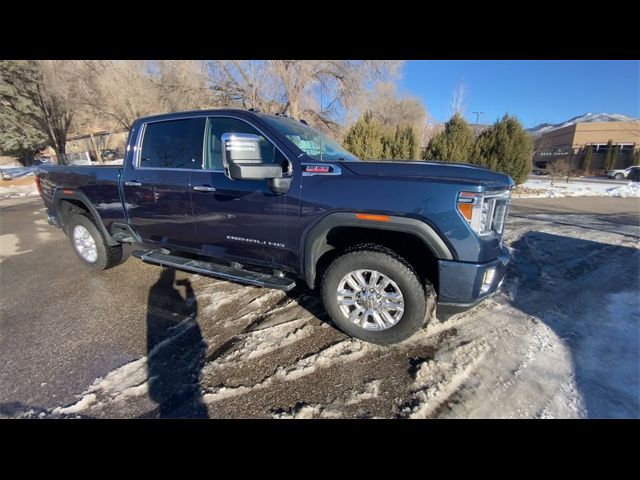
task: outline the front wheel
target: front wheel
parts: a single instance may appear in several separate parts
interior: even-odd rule
[[[615,174],[614,179],[618,180],[622,180],[624,177],[624,175],[620,173],[616,173],[618,174]]]
[[[399,342],[408,338],[424,325],[427,308],[427,298],[424,287],[415,271],[407,262],[390,250],[381,249],[365,249],[348,252],[335,259],[324,273],[321,290],[324,306],[334,323],[344,332],[351,336],[368,342],[387,345]]]

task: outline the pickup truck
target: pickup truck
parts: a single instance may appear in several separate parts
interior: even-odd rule
[[[118,266],[130,254],[148,262],[241,283],[288,291],[300,283],[320,294],[326,311],[336,326],[349,335],[372,343],[389,344],[405,340],[429,321],[435,306],[435,316],[442,320],[470,308],[498,289],[510,257],[501,240],[513,182],[509,176],[471,165],[418,161],[362,161],[304,121],[252,111],[226,109],[175,113],[139,118],[131,127],[122,166],[41,166],[35,180],[48,213],[50,223],[63,229],[81,262],[96,271]]]

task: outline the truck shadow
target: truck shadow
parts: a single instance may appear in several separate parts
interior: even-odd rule
[[[558,337],[570,353],[575,381],[589,418],[640,418],[640,296],[640,250],[632,248],[534,231],[530,231],[512,244],[512,260],[504,286],[505,291],[510,293],[510,303],[518,309],[545,323]]]
[[[149,397],[159,405],[144,417],[175,418],[179,417],[198,418],[208,418],[207,409],[202,399],[202,393],[198,380],[204,361],[207,346],[198,323],[198,306],[191,283],[188,279],[176,280],[176,271],[171,268],[163,268],[159,278],[149,290],[146,321],[147,331],[147,344]],[[185,290],[184,297],[175,286],[182,286]]]

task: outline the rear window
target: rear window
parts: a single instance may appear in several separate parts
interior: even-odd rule
[[[205,118],[191,118],[151,123],[147,124],[144,131],[138,166],[146,168],[201,169]]]

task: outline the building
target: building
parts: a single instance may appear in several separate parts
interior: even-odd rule
[[[588,148],[592,150],[591,171],[603,170],[607,151],[607,143],[611,139],[613,147],[616,151],[614,168],[625,168],[634,163],[634,154],[640,147],[640,121],[596,122],[586,122],[574,124],[544,132],[534,140],[534,152],[533,161],[534,167],[545,168],[549,162],[559,159],[566,159],[572,166],[573,170],[579,170],[582,164],[582,160]]]

